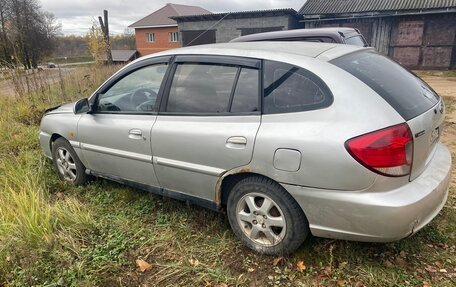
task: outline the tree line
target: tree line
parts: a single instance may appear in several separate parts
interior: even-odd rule
[[[53,57],[68,57],[87,56],[91,56],[92,52],[90,51],[88,45],[91,31],[88,28],[89,34],[85,35],[69,35],[63,36],[61,35],[56,37],[56,44],[54,49],[51,55]],[[119,35],[111,35],[110,40],[112,49],[117,50],[135,50],[135,35],[127,31],[123,34]],[[94,25],[95,29],[100,29],[96,23]]]
[[[56,19],[53,14],[42,10],[37,0],[0,0],[0,61],[0,65],[4,65],[15,66],[22,65],[27,69],[36,68],[42,59],[51,53],[56,44],[56,38],[61,28],[60,24],[56,24]]]
[[[99,36],[101,31],[99,26],[95,21],[93,26],[88,28],[88,35],[80,36],[73,35],[65,36],[61,34],[61,24],[57,23],[55,16],[51,13],[42,10],[38,0],[0,0],[0,66],[22,66],[26,69],[37,68],[39,64],[52,57],[63,57],[92,56],[98,61],[103,62],[106,52],[103,47],[104,46],[103,39]],[[135,49],[135,37],[132,32],[126,30],[124,34],[111,36],[110,45],[112,49]]]

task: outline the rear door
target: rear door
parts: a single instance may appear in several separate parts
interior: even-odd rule
[[[173,73],[169,79],[158,117],[152,131],[152,149],[156,174],[162,187],[169,190],[176,191],[208,200],[213,202],[215,187],[218,179],[225,171],[249,164],[251,160],[256,135],[261,120],[259,100],[260,75],[260,61],[252,59],[209,56],[177,56],[173,68]]]
[[[431,160],[441,133],[444,116],[443,104],[435,91],[422,80],[392,60],[375,52],[369,51],[364,51],[343,56],[330,62],[350,73],[362,81],[370,87],[395,109],[404,119],[408,123],[414,138],[413,161],[410,180],[414,179],[422,173],[426,166]]]

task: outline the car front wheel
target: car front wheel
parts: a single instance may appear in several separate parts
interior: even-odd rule
[[[63,138],[59,138],[52,144],[52,155],[55,168],[58,174],[61,179],[69,182],[75,185],[79,185],[83,184],[87,182],[89,177],[85,172],[85,168],[72,147],[68,141]]]
[[[260,253],[271,255],[282,255],[291,253],[301,245],[309,233],[309,229],[307,220],[301,208],[288,192],[281,186],[277,183],[269,179],[261,177],[254,176],[243,179],[235,185],[228,196],[227,209],[229,222],[235,234],[239,237],[242,242],[250,248]]]

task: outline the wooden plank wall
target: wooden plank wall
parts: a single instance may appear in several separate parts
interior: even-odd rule
[[[373,26],[372,31],[372,35],[370,41],[371,45],[377,49],[381,54],[389,55],[389,47],[391,39],[391,35],[394,21],[395,20],[391,17],[383,18],[376,18],[372,23]]]
[[[441,69],[456,68],[456,13],[448,14],[433,14],[371,18],[358,18],[334,20],[329,21],[319,20],[304,23],[306,28],[329,27],[351,27],[359,29],[371,46],[381,53],[390,56],[410,68]]]
[[[332,21],[325,21],[305,22],[305,28],[331,27],[348,27],[357,28],[364,36],[367,41],[371,46],[376,48],[379,52],[388,56],[390,39],[391,38],[392,22],[394,21],[392,17],[387,17],[385,18],[357,18],[340,20]]]

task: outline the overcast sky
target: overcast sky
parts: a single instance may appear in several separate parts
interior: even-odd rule
[[[221,0],[217,1],[209,0],[175,0],[171,3],[171,0],[74,0],[40,0],[43,10],[48,11],[54,14],[62,25],[62,31],[65,35],[74,34],[81,35],[86,34],[93,20],[102,15],[105,8],[109,11],[110,32],[116,34],[123,33],[127,26],[160,8],[168,3],[191,5],[199,6],[213,12],[220,12],[270,9],[279,8],[292,8],[298,11],[306,0]]]

